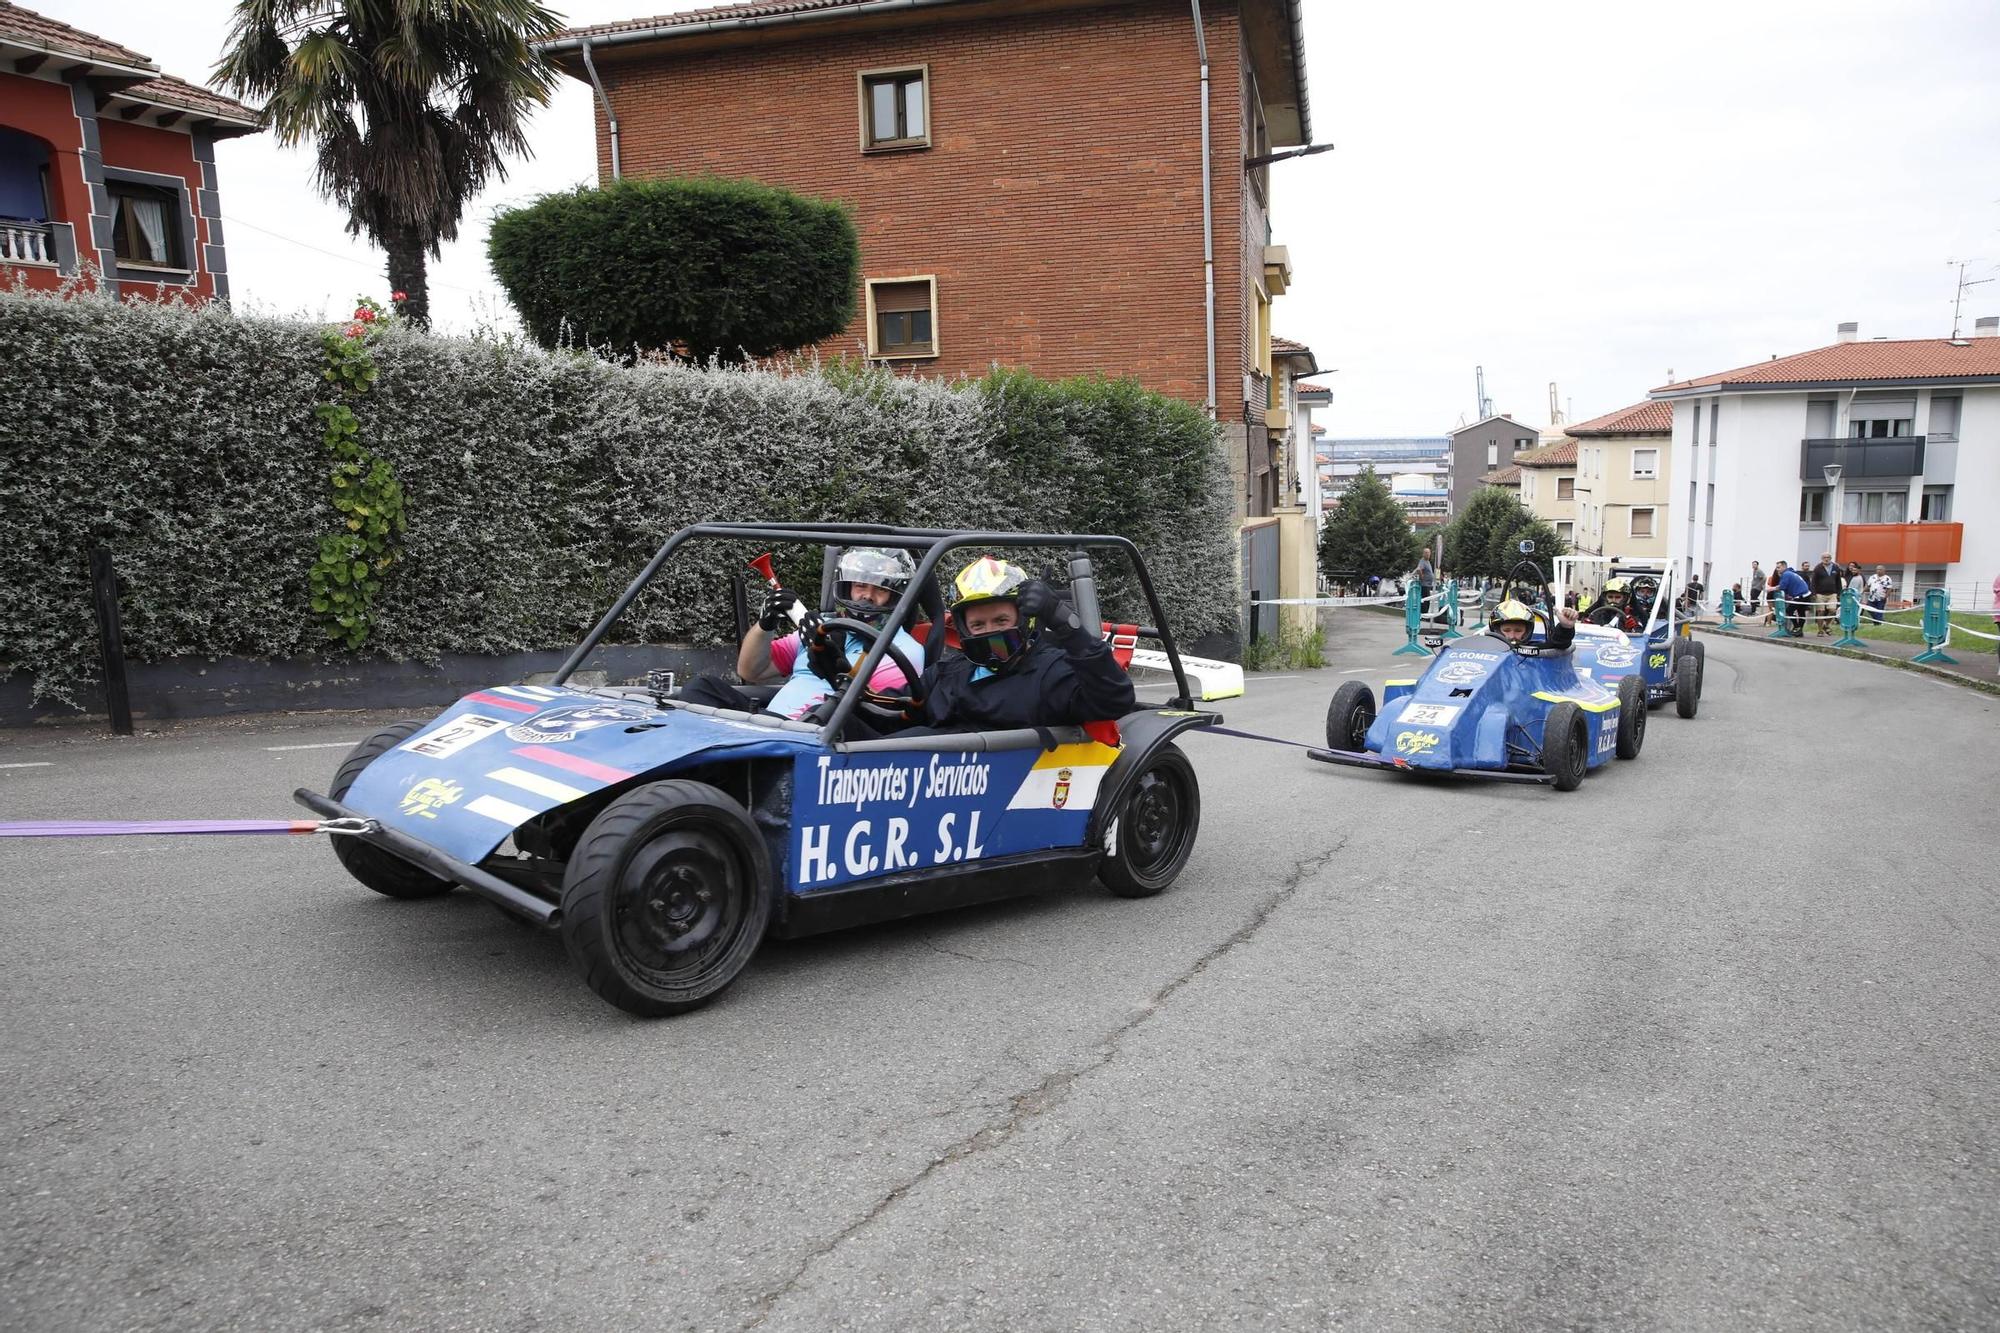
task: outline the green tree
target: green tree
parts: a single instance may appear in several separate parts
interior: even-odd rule
[[[1406,511],[1394,498],[1389,486],[1368,466],[1364,466],[1342,492],[1339,506],[1324,522],[1319,549],[1320,569],[1329,573],[1390,577],[1403,575],[1415,567],[1425,543],[1413,530]]]
[[[489,238],[489,261],[532,336],[551,348],[566,338],[628,353],[635,349],[669,351],[687,360],[735,362],[811,345],[841,332],[852,319],[861,272],[857,232],[845,206],[749,181],[709,178],[620,181],[605,189],[583,188],[552,194],[495,218]]]
[[[530,43],[560,30],[558,15],[528,0],[238,0],[229,42],[214,72],[234,93],[266,98],[265,119],[282,145],[317,144],[317,188],[349,211],[349,233],[364,234],[386,253],[389,284],[407,296],[400,313],[422,327],[429,323],[426,255],[436,257],[442,241],[455,239],[465,203],[490,180],[505,177],[504,155],[528,153],[524,129],[532,107],[546,104],[558,78],[554,67]]]
[[[1459,577],[1506,578],[1523,558],[1517,547],[1523,539],[1534,541],[1534,558],[1545,578],[1552,576],[1554,558],[1568,553],[1569,548],[1548,523],[1533,516],[1512,492],[1502,487],[1483,487],[1445,529],[1445,566]]]

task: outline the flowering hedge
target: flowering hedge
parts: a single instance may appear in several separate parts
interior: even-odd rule
[[[657,363],[627,367],[505,339],[442,338],[390,326],[370,335],[371,385],[342,401],[369,453],[393,469],[406,523],[368,609],[369,632],[358,650],[337,645],[313,609],[311,579],[329,525],[324,327],[201,308],[0,292],[0,500],[10,533],[0,552],[0,674],[30,672],[37,697],[77,702],[97,669],[86,552],[96,542],[112,550],[121,579],[126,648],[135,661],[206,655],[277,659],[323,654],[429,661],[451,652],[506,652],[572,645],[671,531],[708,519],[835,520],[1121,532],[1144,549],[1177,632],[1189,638],[1235,629],[1229,488],[1212,426],[1193,408],[1115,380],[1050,383],[1014,371],[959,385],[852,369],[718,370]],[[671,567],[621,626],[620,640],[712,644],[728,634],[724,552]],[[1131,610],[1131,586],[1111,571],[1106,604]]]

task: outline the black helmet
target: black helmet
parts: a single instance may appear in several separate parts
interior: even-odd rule
[[[872,624],[881,620],[889,609],[854,597],[854,584],[866,584],[885,588],[899,598],[907,588],[914,573],[914,564],[905,551],[874,548],[850,548],[842,552],[836,564],[833,592],[836,605],[844,615]]]

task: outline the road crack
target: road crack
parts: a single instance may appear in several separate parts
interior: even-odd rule
[[[1260,902],[1247,921],[1161,986],[1143,1005],[1097,1040],[1089,1058],[1046,1075],[1033,1086],[1010,1097],[1006,1109],[988,1123],[940,1152],[908,1179],[887,1192],[859,1218],[807,1253],[782,1282],[755,1299],[755,1316],[742,1326],[744,1333],[762,1326],[784,1298],[799,1287],[814,1267],[878,1221],[934,1175],[955,1164],[1004,1145],[1034,1121],[1063,1104],[1079,1081],[1115,1061],[1125,1038],[1157,1014],[1180,991],[1217,962],[1255,937],[1269,919],[1295,896],[1307,880],[1327,866],[1348,844],[1345,834],[1328,849],[1297,860],[1276,889]],[[926,944],[942,953],[972,958],[926,940]]]

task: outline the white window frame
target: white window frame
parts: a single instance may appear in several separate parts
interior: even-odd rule
[[[873,154],[927,149],[932,143],[932,110],[929,92],[931,82],[927,63],[864,69],[857,72],[857,98],[859,113],[859,135],[860,151],[865,154]],[[868,91],[870,80],[911,74],[919,75],[922,99],[923,135],[910,138],[876,142],[871,139],[871,110]]]
[[[1659,452],[1657,448],[1635,448],[1631,451],[1632,459],[1631,475],[1633,480],[1646,479],[1658,479]],[[1649,455],[1652,461],[1651,465],[1642,469],[1640,459],[1642,455]]]
[[[941,340],[936,277],[933,273],[892,277],[870,278],[865,281],[865,310],[868,356],[873,360],[906,361],[934,359],[941,355]],[[918,282],[928,283],[932,337],[930,350],[921,352],[884,352],[880,350],[875,294],[877,286],[910,284]]]
[[[1628,524],[1627,538],[1632,539],[1652,539],[1658,534],[1657,507],[1645,506],[1627,508]],[[1642,512],[1648,514],[1648,531],[1642,533],[1636,530],[1636,516]]]

